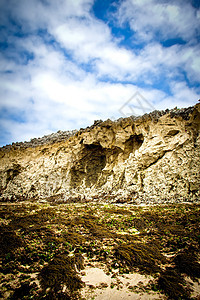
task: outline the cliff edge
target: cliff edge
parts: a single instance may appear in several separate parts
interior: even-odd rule
[[[55,134],[39,139],[34,139],[30,142],[14,144],[0,148],[0,201],[30,199],[41,199],[51,197],[58,200],[67,201],[82,201],[87,200],[139,203],[159,203],[189,201],[195,202],[199,200],[200,190],[199,186],[200,178],[200,103],[195,106],[183,109],[177,109],[162,111],[155,111],[140,117],[132,117],[111,121],[95,121],[94,125],[78,131],[66,132],[59,131]]]

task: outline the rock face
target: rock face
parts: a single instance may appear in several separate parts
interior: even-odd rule
[[[0,201],[33,198],[44,198],[57,195],[57,199],[67,200],[72,198],[78,201],[85,199],[94,200],[141,203],[164,203],[170,201],[198,201],[200,193],[199,185],[200,179],[200,104],[186,109],[177,109],[162,111],[157,111],[141,117],[131,117],[114,121],[96,121],[91,127],[71,132],[62,132],[40,139],[35,139],[28,143],[17,143],[0,149]]]

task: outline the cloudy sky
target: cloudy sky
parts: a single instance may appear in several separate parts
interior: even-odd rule
[[[61,130],[70,130],[88,126],[98,119],[115,119],[127,115],[148,112],[153,109],[163,109],[177,107],[185,107],[195,104],[200,97],[200,0],[64,0],[0,0],[0,146],[13,142],[27,140]]]

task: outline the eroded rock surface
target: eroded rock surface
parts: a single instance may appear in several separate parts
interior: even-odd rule
[[[131,117],[114,121],[95,121],[94,125],[78,131],[68,132],[61,132],[25,143],[16,143],[11,146],[7,146],[0,149],[0,195],[1,201],[28,198],[41,198],[59,195],[60,199],[65,200],[72,198],[82,200],[95,200],[124,202],[126,201],[140,203],[155,203],[173,201],[198,201],[199,197],[200,167],[200,103],[194,106],[184,109],[177,109],[162,111],[155,111],[140,117]]]

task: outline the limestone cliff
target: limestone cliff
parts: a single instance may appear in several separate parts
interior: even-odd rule
[[[71,132],[59,132],[43,139],[35,139],[28,143],[17,143],[0,149],[0,196],[1,202],[10,199],[44,198],[57,195],[57,199],[65,200],[74,199],[79,201],[86,199],[109,201],[124,201],[152,203],[171,201],[198,201],[200,192],[199,186],[200,178],[200,103],[194,106],[184,109],[177,109],[162,111],[157,111],[141,117],[131,117],[117,120],[97,121],[91,127]]]

